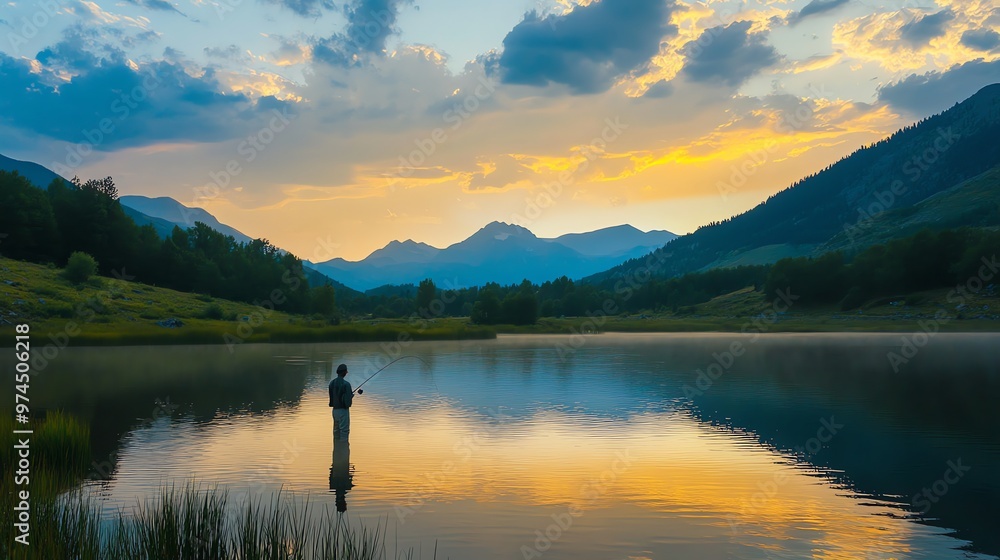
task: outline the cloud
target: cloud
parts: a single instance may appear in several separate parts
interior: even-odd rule
[[[226,47],[204,47],[203,52],[209,57],[227,60],[239,61],[243,61],[247,59],[246,50],[234,44],[231,44]]]
[[[1000,82],[1000,59],[988,63],[980,59],[955,66],[944,72],[935,71],[921,75],[913,74],[902,80],[879,89],[879,100],[886,102],[894,108],[920,117],[938,113],[971,96],[984,86]]]
[[[185,14],[179,11],[175,6],[165,0],[125,0],[129,3],[153,10],[166,11],[172,11],[184,16]]]
[[[686,57],[686,61],[682,71],[691,80],[697,82],[719,82],[732,86],[738,86],[761,70],[778,62],[781,57],[772,46],[766,43],[766,38],[764,32],[750,33],[752,21],[738,21],[725,26],[719,26],[706,29],[699,38],[686,44],[682,50]]]
[[[346,31],[347,37],[356,44],[359,50],[377,53],[382,52],[385,48],[386,39],[395,32],[394,26],[398,15],[398,9],[409,0],[356,0],[345,8],[345,14],[348,20],[348,25]]]
[[[604,0],[586,5],[578,5],[569,13],[540,17],[537,12],[529,12],[503,39],[504,49],[497,62],[503,83],[544,87],[551,83],[567,85],[575,93],[594,93],[607,90],[622,76],[646,64],[658,51],[660,42],[665,36],[676,34],[677,28],[668,22],[675,5],[663,0]]]
[[[961,44],[971,49],[982,51],[990,51],[1000,47],[1000,33],[990,29],[980,29],[974,30],[970,29],[965,31],[962,35],[961,40]]]
[[[94,22],[98,22],[105,25],[112,24],[123,24],[129,26],[137,27],[146,30],[149,28],[150,20],[144,16],[134,17],[125,16],[105,11],[96,3],[85,0],[81,0],[74,5],[70,4],[68,9],[74,14],[81,18]]]
[[[793,25],[808,17],[821,14],[828,12],[849,2],[851,0],[813,0],[799,11],[788,16],[788,24]]]
[[[844,52],[845,59],[854,59],[860,62],[872,62],[894,73],[925,72],[932,69],[942,71],[959,64],[982,57],[981,53],[971,50],[960,42],[964,30],[996,27],[986,20],[990,15],[983,8],[984,4],[956,3],[934,14],[924,16],[919,10],[910,9],[870,14],[835,24],[832,37],[833,47]],[[939,0],[940,5],[951,0]]]
[[[955,15],[950,9],[944,9],[937,13],[917,18],[903,25],[900,29],[900,38],[914,46],[921,46],[927,44],[930,40],[944,35],[947,31],[946,24],[956,18]]]
[[[280,5],[289,9],[302,17],[315,18],[321,17],[323,9],[330,10],[335,8],[334,3],[330,0],[268,0],[272,3]]]
[[[97,29],[89,26],[77,25],[66,29],[63,33],[63,39],[55,44],[38,52],[35,57],[38,62],[51,68],[73,73],[89,69],[100,63],[101,59],[111,61],[121,65],[126,59],[124,51],[99,41],[101,37]],[[120,31],[113,28],[106,28],[105,33],[117,36]]]
[[[272,108],[285,106],[274,97],[262,97],[256,100],[245,94],[229,92],[212,69],[198,69],[197,75],[188,74],[182,62],[160,61],[140,65],[125,57],[121,51],[105,45],[96,49],[85,44],[80,35],[70,33],[67,39],[40,52],[35,60],[13,58],[0,52],[0,82],[4,83],[6,92],[0,99],[0,122],[49,138],[76,143],[88,141],[98,150],[144,145],[159,141],[213,141],[235,137],[260,127],[260,119],[266,119]],[[102,122],[108,123],[97,141],[87,138],[85,132],[102,128]]]
[[[273,63],[279,66],[289,66],[302,63],[307,60],[309,49],[305,46],[294,41],[278,37],[279,45],[277,49],[270,53],[270,57]]]
[[[336,66],[356,66],[361,57],[367,54],[381,55],[385,50],[386,40],[396,32],[395,26],[400,8],[413,0],[354,0],[342,8],[348,23],[344,31],[319,40],[313,46],[313,58],[322,62]]]
[[[661,80],[651,85],[643,95],[643,97],[656,98],[663,98],[668,97],[674,93],[675,87],[669,82],[665,80]]]

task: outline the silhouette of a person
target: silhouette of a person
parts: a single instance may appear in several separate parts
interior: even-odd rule
[[[341,513],[345,512],[347,508],[346,499],[346,494],[353,486],[353,474],[351,473],[350,458],[350,445],[348,441],[334,438],[334,443],[332,463],[330,471],[329,486],[330,490],[335,492],[336,496],[336,505],[337,511]]]
[[[345,378],[349,372],[346,364],[341,364],[336,369],[337,377],[333,378],[328,387],[329,397],[329,406],[333,408],[332,413],[334,422],[333,431],[335,439],[349,440],[350,418],[349,410],[352,404],[354,394],[350,384]],[[357,393],[362,395],[363,391],[359,389]]]

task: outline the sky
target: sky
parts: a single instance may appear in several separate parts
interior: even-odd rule
[[[225,223],[315,262],[337,257],[358,260],[393,240],[413,239],[441,247],[460,241],[493,220],[519,224],[544,238],[627,223],[644,230],[665,229],[680,234],[745,211],[784,188],[900,128],[945,109],[1000,79],[1000,5],[994,0],[779,0],[774,2],[654,0],[115,0],[17,0],[0,6],[0,154],[40,163],[67,177],[113,177],[121,194],[165,196],[209,211]]]

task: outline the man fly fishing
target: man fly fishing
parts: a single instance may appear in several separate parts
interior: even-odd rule
[[[347,441],[349,436],[350,420],[349,409],[352,404],[354,393],[350,384],[345,378],[348,373],[347,364],[340,364],[336,370],[337,376],[330,383],[328,388],[329,394],[329,405],[332,409],[334,423],[333,434],[335,441]],[[389,366],[403,359],[410,358],[418,359],[425,364],[428,362],[417,356],[410,355],[396,358],[378,370],[362,382],[356,390],[357,394],[363,394],[361,387]]]
[[[329,383],[329,405],[332,409],[333,421],[333,440],[348,441],[350,425],[350,417],[349,410],[353,400],[353,392],[350,384],[345,378],[348,373],[347,364],[340,364],[336,369],[337,376]],[[359,394],[364,392],[359,388]]]

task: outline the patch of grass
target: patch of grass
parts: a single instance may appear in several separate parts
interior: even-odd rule
[[[83,474],[90,464],[90,430],[88,425],[59,410],[52,410],[40,419],[32,418],[28,425],[16,423],[12,413],[0,416],[0,444],[3,448],[0,455],[4,472],[13,472],[16,458],[12,455],[13,446],[17,443],[18,434],[14,434],[13,430],[32,430],[31,439],[31,454],[32,474],[47,471],[64,475],[71,480]]]
[[[320,516],[311,515],[308,498],[300,505],[293,499],[285,499],[280,492],[265,503],[258,497],[250,497],[242,504],[231,508],[228,493],[217,488],[205,490],[189,483],[182,490],[169,486],[162,489],[159,496],[137,505],[130,514],[121,509],[115,522],[102,525],[99,511],[87,498],[76,492],[58,499],[46,499],[34,510],[30,547],[12,545],[9,540],[0,545],[4,557],[17,560],[31,558],[72,558],[82,560],[367,560],[388,558],[384,524],[377,524],[372,530],[363,526],[356,528],[336,518],[337,514],[325,508]],[[412,558],[413,550],[401,553],[397,549],[393,558]]]

